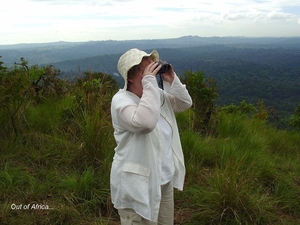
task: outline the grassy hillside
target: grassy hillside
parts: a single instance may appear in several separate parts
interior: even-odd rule
[[[56,95],[48,92],[41,92],[39,96],[32,95],[29,99],[29,90],[13,119],[5,106],[0,108],[0,169],[0,224],[21,224],[119,224],[118,217],[111,203],[109,185],[109,174],[115,145],[110,115],[110,99],[117,90],[115,84],[104,76],[97,78],[88,76],[67,87],[63,94]],[[216,114],[215,135],[201,135],[192,129],[194,113],[191,109],[177,116],[185,158],[187,173],[184,192],[175,191],[176,224],[300,224],[300,140],[299,132],[278,130],[270,126],[263,120],[251,118],[244,114],[220,112]],[[4,101],[2,97],[11,98],[1,92],[1,107]],[[6,106],[14,109],[17,100]]]

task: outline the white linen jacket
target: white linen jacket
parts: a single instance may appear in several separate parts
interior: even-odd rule
[[[121,89],[116,93],[112,100],[111,107],[112,122],[114,129],[114,136],[117,144],[111,170],[110,182],[112,202],[117,209],[131,208],[144,218],[156,222],[158,217],[161,194],[161,174],[162,152],[160,148],[160,131],[156,125],[161,114],[172,127],[173,138],[172,143],[175,172],[173,180],[173,186],[182,191],[184,182],[185,172],[184,158],[181,145],[178,129],[174,112],[180,112],[189,108],[192,104],[192,100],[185,86],[180,82],[179,78],[175,75],[174,80],[171,86],[166,82],[164,82],[165,91],[158,88],[156,78],[150,74],[142,78],[143,94],[141,98],[131,92]]]

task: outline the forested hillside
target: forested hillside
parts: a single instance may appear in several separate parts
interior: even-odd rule
[[[281,120],[281,126],[285,126],[287,120],[300,102],[300,48],[263,48],[256,46],[247,47],[243,45],[234,46],[216,45],[209,45],[203,46],[184,48],[166,48],[158,49],[161,59],[166,60],[174,66],[175,70],[179,76],[183,75],[185,71],[202,71],[207,78],[212,77],[216,82],[218,89],[219,96],[216,102],[220,105],[237,104],[244,100],[255,105],[259,101],[263,101],[266,107],[272,107],[276,114]],[[68,76],[79,76],[78,68],[83,72],[87,70],[96,71],[102,71],[112,75],[122,87],[123,80],[117,73],[116,65],[120,54],[92,57],[79,60],[56,63],[55,67],[59,68],[63,71],[73,71]],[[145,51],[151,51],[150,49]]]
[[[286,127],[288,119],[300,102],[300,38],[256,38],[234,37],[211,37],[209,38],[189,36],[180,38],[156,40],[107,41],[74,43],[67,43],[63,42],[43,44],[30,44],[7,46],[0,46],[0,54],[5,65],[9,67],[23,56],[31,65],[35,64],[42,65],[54,65],[63,75],[69,79],[82,76],[85,71],[100,72],[112,75],[122,87],[123,81],[119,75],[116,67],[118,59],[122,53],[130,48],[137,47],[148,52],[156,48],[159,52],[161,59],[165,60],[173,65],[178,75],[182,76],[185,71],[202,71],[207,78],[212,77],[216,82],[219,96],[216,101],[219,105],[238,104],[245,99],[247,103],[255,104],[259,101],[263,101],[266,108],[270,108],[280,120],[279,126]]]
[[[138,47],[136,48],[145,49],[178,48],[204,46],[216,44],[221,45],[233,45],[256,46],[262,48],[266,47],[289,48],[299,48],[300,44],[300,37],[282,38],[276,38],[268,37],[258,38],[236,37],[208,37],[187,36],[183,37],[170,39],[136,40],[114,41],[115,40],[81,42],[60,42],[32,44],[0,45],[0,54],[5,65],[5,66],[9,67],[19,60],[20,57],[25,57],[31,64],[49,64],[63,61],[79,59],[102,55],[121,53],[131,48]]]

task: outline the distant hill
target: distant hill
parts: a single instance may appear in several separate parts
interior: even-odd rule
[[[50,64],[63,61],[79,59],[96,56],[121,53],[131,48],[136,47],[142,49],[171,48],[196,47],[215,44],[226,45],[235,45],[252,46],[254,45],[260,48],[267,47],[300,48],[300,38],[296,37],[286,38],[259,38],[237,37],[208,37],[186,36],[181,38],[165,39],[143,40],[136,40],[116,41],[112,40],[102,41],[78,42],[59,42],[36,44],[0,45],[0,56],[2,56],[2,60],[6,66],[12,66],[14,62],[18,62],[21,57],[23,57],[31,64]]]
[[[113,75],[121,86],[124,82],[119,75],[116,67],[119,56],[130,48],[136,47],[149,52],[157,48],[161,59],[166,60],[173,65],[178,75],[183,75],[184,71],[189,70],[194,71],[199,70],[205,73],[206,77],[213,77],[217,83],[219,92],[218,105],[234,103],[239,104],[243,99],[255,105],[258,100],[263,100],[267,106],[274,106],[279,117],[286,119],[292,114],[300,100],[300,37],[286,38],[211,37],[209,38],[193,36],[187,36],[179,38],[171,39],[147,40],[116,41],[112,40],[76,43],[63,42],[39,44],[28,44],[8,46],[0,46],[1,61],[8,65],[12,65],[22,57],[29,61],[29,65],[36,64],[42,65],[47,64],[52,64],[68,77],[79,76],[85,71],[90,70],[94,72],[98,71]]]

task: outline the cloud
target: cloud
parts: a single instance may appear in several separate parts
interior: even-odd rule
[[[106,0],[101,1],[91,0],[55,0],[28,0],[28,1],[36,3],[44,3],[50,5],[70,5],[81,4],[84,2],[85,5],[111,5],[112,2],[129,2],[133,0]]]
[[[267,15],[268,18],[272,20],[283,20],[294,19],[295,17],[295,15],[288,13],[273,11],[271,13],[270,11]]]
[[[0,24],[1,35],[0,44],[11,42],[37,42],[63,40],[68,41],[77,41],[111,39],[122,40],[122,39],[157,38],[175,37],[187,35],[213,36],[234,35],[243,36],[250,32],[242,27],[251,27],[251,35],[286,35],[300,35],[299,27],[300,19],[300,0],[216,0],[212,1],[206,0],[186,0],[182,1],[166,0],[152,0],[152,2],[135,0],[29,0],[8,1],[0,9],[0,20],[6,22]],[[280,23],[285,28],[281,30],[276,25]]]
[[[248,17],[248,14],[246,13],[227,13],[223,15],[224,20],[225,19],[234,21],[244,19]]]

